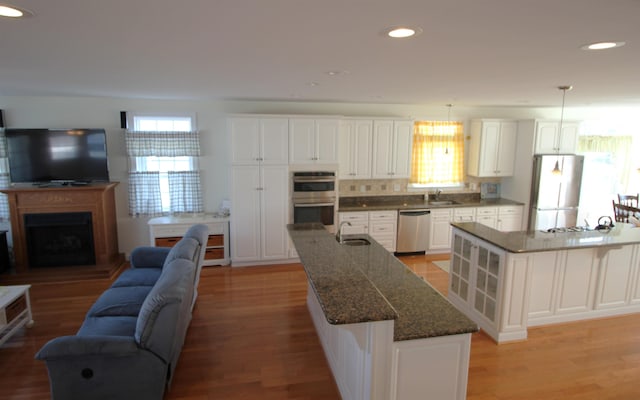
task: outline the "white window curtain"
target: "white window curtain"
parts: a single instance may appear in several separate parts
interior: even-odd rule
[[[5,138],[4,128],[0,128],[0,187],[6,187],[10,185],[10,180],[8,159],[6,137]],[[9,221],[10,216],[9,213],[9,208],[7,195],[3,194],[0,194],[0,222],[4,222]]]
[[[198,160],[200,153],[198,132],[125,131],[126,148],[129,161],[129,214],[133,216],[152,216],[181,213],[198,213],[203,211],[203,207]]]

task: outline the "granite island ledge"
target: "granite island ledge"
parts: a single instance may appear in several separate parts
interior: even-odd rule
[[[330,324],[346,324],[386,320],[394,320],[394,340],[398,341],[475,332],[478,330],[478,326],[458,310],[442,295],[368,235],[356,235],[368,239],[372,245],[358,246],[347,246],[339,244],[333,235],[320,224],[288,224],[289,232],[312,287]]]
[[[308,278],[307,305],[329,365],[343,400],[358,399],[381,400],[409,400],[419,398],[462,400],[466,398],[471,337],[478,329],[477,325],[454,307],[451,303],[368,235],[344,235],[363,237],[370,241],[371,245],[353,246],[339,244],[334,236],[320,224],[292,224],[287,227]]]

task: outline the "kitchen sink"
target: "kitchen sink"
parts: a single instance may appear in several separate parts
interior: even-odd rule
[[[431,205],[454,205],[461,204],[460,202],[451,200],[443,200],[441,201],[438,200],[434,201],[429,201],[428,203]]]
[[[364,238],[344,238],[340,244],[350,246],[359,246],[370,245],[371,243],[370,241]]]

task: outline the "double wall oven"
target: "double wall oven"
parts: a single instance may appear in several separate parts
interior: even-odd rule
[[[292,173],[292,195],[293,223],[318,222],[324,224],[330,232],[334,232],[337,206],[336,175],[335,171],[297,171]]]

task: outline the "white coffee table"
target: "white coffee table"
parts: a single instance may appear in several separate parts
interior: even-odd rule
[[[0,286],[0,347],[19,329],[24,326],[31,327],[33,323],[29,293],[30,285],[14,285],[10,286]]]

